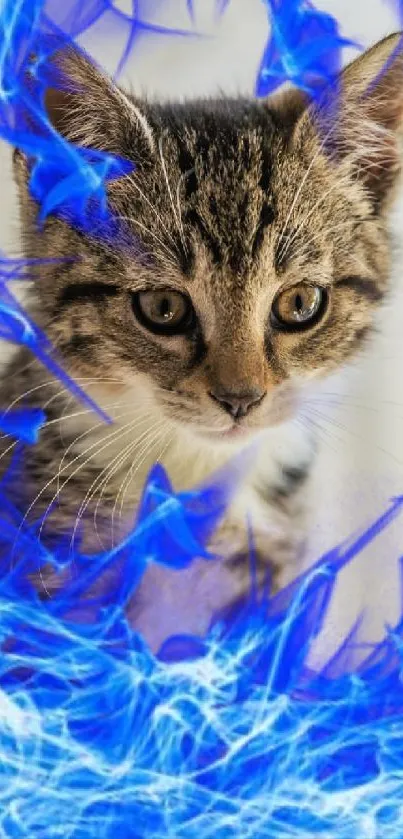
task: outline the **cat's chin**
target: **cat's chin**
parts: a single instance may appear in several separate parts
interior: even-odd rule
[[[230,440],[237,440],[249,438],[251,436],[255,433],[253,429],[246,428],[242,426],[235,425],[227,430],[226,430],[219,435],[222,438]]]
[[[219,445],[225,444],[234,446],[238,446],[246,444],[257,434],[259,430],[238,425],[234,425],[226,429],[203,429],[203,427],[198,427],[193,430],[193,433],[199,438],[206,442]]]

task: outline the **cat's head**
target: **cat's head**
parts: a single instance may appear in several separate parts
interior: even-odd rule
[[[403,61],[394,35],[365,54],[343,72],[339,102],[308,107],[303,96],[295,92],[266,101],[220,99],[173,104],[152,104],[128,98],[82,56],[68,50],[57,57],[70,86],[68,95],[49,90],[48,105],[52,120],[61,132],[78,143],[113,152],[136,163],[136,171],[109,186],[111,208],[121,222],[122,236],[103,242],[78,232],[57,218],[49,218],[40,234],[36,222],[37,209],[27,192],[27,163],[17,152],[16,167],[20,191],[25,248],[28,256],[75,257],[70,262],[42,267],[36,287],[40,320],[71,372],[83,377],[121,382],[129,399],[142,400],[172,420],[211,440],[229,440],[245,431],[258,431],[290,418],[306,383],[339,367],[361,347],[370,330],[376,309],[388,286],[389,254],[386,213],[399,168],[399,134],[403,109]]]

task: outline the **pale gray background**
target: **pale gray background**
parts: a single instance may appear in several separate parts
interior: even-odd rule
[[[403,380],[401,363],[403,344],[402,256],[399,252],[403,219],[403,191],[402,200],[397,202],[393,225],[396,242],[393,283],[394,291],[380,318],[380,331],[370,351],[353,367],[326,384],[320,410],[331,418],[324,425],[322,451],[316,476],[317,505],[309,559],[317,558],[320,550],[330,547],[383,510],[391,496],[403,493]],[[198,30],[205,35],[197,39],[142,38],[138,43],[125,77],[136,91],[169,98],[215,93],[219,90],[251,92],[264,43],[267,37],[267,15],[262,0],[232,0],[223,19],[218,24],[213,17],[214,0],[195,1]],[[403,552],[403,516],[342,577],[333,602],[326,644],[332,646],[355,618],[359,609],[367,609],[366,637],[379,638],[386,620],[393,623],[400,609],[400,585],[398,575],[398,558]],[[321,0],[320,7],[339,16],[345,35],[368,45],[398,28],[392,2],[378,0]],[[9,149],[0,147],[1,168],[0,243],[11,254],[18,253],[18,230],[15,196],[10,174]],[[103,65],[113,71],[122,46],[118,32],[100,27],[97,36],[86,41],[86,45]],[[150,15],[169,25],[189,26],[185,0],[149,0]],[[115,4],[127,8],[125,0]]]

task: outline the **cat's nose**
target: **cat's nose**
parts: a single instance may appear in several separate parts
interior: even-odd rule
[[[248,391],[240,392],[236,392],[217,389],[209,393],[213,400],[219,403],[221,407],[235,419],[245,417],[251,409],[261,403],[266,393],[258,388],[253,388]]]

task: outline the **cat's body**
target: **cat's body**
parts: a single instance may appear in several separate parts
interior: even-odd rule
[[[382,43],[347,70],[337,123],[328,125],[329,110],[307,110],[304,98],[294,93],[267,103],[239,100],[166,105],[142,105],[127,98],[80,56],[69,53],[61,61],[70,93],[48,98],[53,121],[70,139],[121,155],[137,164],[136,172],[109,186],[110,205],[122,228],[115,241],[87,237],[56,217],[49,219],[40,235],[36,226],[36,208],[27,191],[28,163],[17,153],[16,168],[21,197],[23,241],[29,257],[73,257],[63,263],[41,265],[31,300],[31,311],[56,346],[69,372],[115,421],[107,427],[23,353],[14,360],[2,387],[1,402],[6,408],[25,392],[24,404],[44,406],[48,420],[38,445],[27,451],[13,492],[32,520],[46,513],[42,536],[48,540],[67,529],[74,540],[80,522],[87,548],[93,551],[117,542],[132,524],[147,472],[156,459],[166,466],[177,491],[201,482],[250,444],[251,460],[226,520],[212,544],[228,555],[228,600],[242,592],[247,576],[247,516],[251,519],[260,558],[278,570],[293,571],[304,541],[303,519],[307,496],[307,481],[315,450],[312,426],[300,418],[313,382],[343,364],[361,347],[372,326],[374,310],[388,288],[389,252],[386,211],[399,168],[398,133],[402,111],[402,63],[400,54],[365,99],[363,95],[397,44],[397,38]]]

